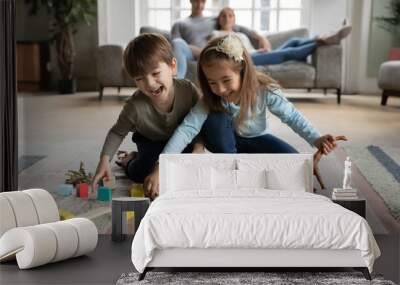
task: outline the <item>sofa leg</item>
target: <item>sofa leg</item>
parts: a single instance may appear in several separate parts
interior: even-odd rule
[[[337,97],[337,104],[340,104],[341,102],[341,89],[339,88],[336,89]]]
[[[382,93],[381,105],[384,106],[388,103],[387,102],[389,96],[388,96],[386,91],[384,89]]]
[[[312,88],[307,88],[307,92],[310,93],[312,90]]]
[[[324,88],[323,91],[324,95],[327,95],[327,88]]]
[[[104,88],[101,84],[99,87],[99,101],[102,101],[103,95],[103,90]]]
[[[358,271],[361,271],[363,274],[366,280],[372,280],[371,276],[367,267],[355,267],[354,269]]]

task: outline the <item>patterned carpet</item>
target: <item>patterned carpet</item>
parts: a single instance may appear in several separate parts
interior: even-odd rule
[[[117,285],[154,284],[160,285],[167,284],[175,285],[180,284],[197,284],[230,285],[239,284],[237,285],[256,284],[279,285],[312,284],[337,285],[352,284],[359,285],[357,284],[396,285],[391,281],[385,280],[380,276],[376,276],[372,275],[373,281],[366,280],[360,272],[175,272],[148,272],[144,280],[138,282],[138,273],[131,273],[123,274],[116,283]]]
[[[346,146],[345,151],[355,163],[357,167],[372,186],[375,191],[380,195],[385,202],[394,218],[400,221],[400,154],[399,149],[373,145],[362,147],[352,145],[354,146]]]

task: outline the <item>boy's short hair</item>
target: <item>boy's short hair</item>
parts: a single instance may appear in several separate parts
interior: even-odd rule
[[[124,52],[123,61],[124,59],[124,65],[128,73],[131,77],[135,77],[139,75],[144,75],[148,73],[153,69],[161,62],[171,65],[174,55],[171,45],[165,37],[160,34],[154,33],[145,33],[140,35],[131,41],[129,43]]]

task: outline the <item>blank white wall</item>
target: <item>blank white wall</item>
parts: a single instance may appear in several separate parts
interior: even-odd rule
[[[328,32],[336,29],[341,26],[343,19],[346,18],[346,0],[334,0],[336,1],[328,0],[313,0],[311,6],[311,22],[310,31],[312,35],[326,34]]]

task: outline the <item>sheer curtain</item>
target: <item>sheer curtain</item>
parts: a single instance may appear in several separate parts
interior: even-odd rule
[[[0,77],[0,124],[1,128],[0,141],[0,146],[1,150],[0,157],[0,192],[18,190],[18,149],[17,110],[16,83],[15,57],[16,53],[15,28],[15,0],[1,0],[0,3]]]

